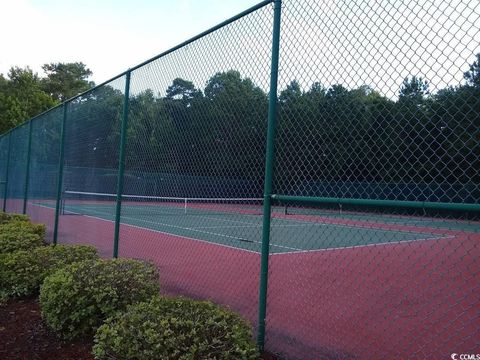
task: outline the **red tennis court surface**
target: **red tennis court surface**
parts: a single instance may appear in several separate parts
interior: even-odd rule
[[[267,336],[266,349],[295,359],[344,358],[374,359],[385,358],[448,358],[451,353],[478,353],[480,334],[480,300],[479,296],[480,254],[480,235],[474,232],[414,227],[415,232],[439,233],[438,238],[349,248],[274,254],[270,256],[267,320]],[[260,258],[258,253],[210,243],[130,225],[121,225],[120,256],[154,261],[159,269],[163,291],[168,294],[186,295],[227,305],[240,312],[256,326],[257,317]],[[61,216],[59,243],[93,244],[103,256],[112,257],[113,222],[87,216]],[[350,221],[355,227],[399,228],[392,224]],[[303,220],[344,224],[348,220],[301,216]],[[36,209],[36,219],[52,218],[51,208]]]

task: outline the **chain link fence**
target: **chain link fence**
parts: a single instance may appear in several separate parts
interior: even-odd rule
[[[63,114],[61,107],[57,107],[44,115],[30,122],[32,128],[31,138],[30,167],[29,172],[26,208],[26,212],[33,221],[46,224],[47,226],[46,241],[53,242],[53,231],[55,224],[55,206],[57,194],[57,189],[61,133]]]
[[[478,213],[439,207],[441,203],[478,204],[480,197],[479,179],[480,159],[480,90],[478,86],[480,17],[472,2],[360,1],[338,2],[296,1],[284,0],[282,15],[274,192],[279,202],[288,202],[288,212],[272,212],[271,244],[281,244],[289,248],[277,253],[271,251],[267,314],[266,346],[297,359],[340,358],[448,358],[451,353],[472,352],[479,349],[479,328],[478,299],[473,294],[479,291],[479,240]]]
[[[27,186],[27,176],[28,150],[30,127],[30,122],[23,124],[7,135],[9,143],[7,153],[8,151],[8,156],[6,160],[6,166],[2,172],[9,176],[6,180],[5,210],[8,212],[15,212],[20,213],[24,212],[25,191]]]
[[[8,162],[9,142],[10,137],[9,135],[0,137],[0,170],[1,168],[0,175],[0,204],[2,210],[5,211],[6,205],[6,177],[7,173],[6,170],[8,165],[7,162]]]
[[[347,1],[266,1],[89,91],[74,98],[0,137],[0,196],[7,211],[24,212],[48,226],[48,242],[93,244],[102,255],[151,259],[159,268],[164,293],[211,300],[237,310],[252,322],[260,346],[284,359],[448,358],[453,353],[479,353],[480,195],[480,13],[474,1]]]

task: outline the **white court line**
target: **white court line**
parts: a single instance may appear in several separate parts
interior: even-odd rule
[[[122,218],[127,219],[134,221],[139,221],[152,224],[161,225],[178,229],[185,230],[207,234],[212,235],[238,240],[246,242],[253,243],[262,244],[262,241],[251,240],[239,237],[218,233],[200,230],[196,230],[195,228],[185,227],[178,226],[164,223],[145,220],[137,218],[127,217],[129,216],[122,216]],[[298,251],[302,251],[302,249],[298,248],[281,245],[275,244],[271,244],[269,245],[285,249],[293,250]],[[89,211],[96,213],[100,215],[110,215],[110,214],[97,211],[89,209]],[[174,234],[158,231],[165,234],[169,234],[173,235]],[[217,244],[216,242],[205,241],[210,243]],[[89,216],[93,218],[98,218],[93,216],[87,215],[82,216]],[[106,221],[115,222],[110,220]],[[125,224],[131,226],[133,225],[127,224]],[[147,230],[151,230],[148,227]],[[137,228],[142,228],[141,226]],[[182,235],[176,235],[181,236]]]
[[[435,240],[447,239],[451,238],[455,238],[455,236],[444,236],[446,237],[441,237],[425,238],[408,240],[400,241],[386,242],[378,243],[374,243],[363,245],[359,245],[342,247],[330,248],[320,249],[304,250],[289,252],[273,253],[269,255],[280,255],[291,254],[308,253],[319,252],[339,250],[354,249],[358,248],[371,247],[387,245],[396,245],[420,241]]]
[[[260,252],[256,251],[228,245],[216,242],[209,241],[190,237],[166,232],[158,230],[147,228],[126,223],[121,223],[122,226],[126,226],[134,228],[145,231],[149,231],[165,235],[201,242],[220,246],[228,248],[247,252],[256,254],[260,254]],[[103,218],[90,215],[85,215],[71,211],[67,211],[70,212],[68,213],[81,215],[85,217],[94,219],[109,222],[114,223],[116,221]],[[52,208],[44,205],[37,205],[50,209]]]
[[[237,220],[228,219],[224,219],[210,216],[206,217],[201,215],[195,215],[197,216],[206,219],[210,219],[227,222],[241,223],[243,224],[256,225],[256,223],[249,222]],[[257,215],[247,214],[253,216],[259,216]],[[246,215],[244,214],[240,214],[241,216]]]
[[[294,251],[281,252],[277,253],[272,253],[269,255],[280,255],[328,251],[370,247],[380,245],[387,245],[407,243],[420,241],[446,239],[456,237],[454,236],[447,236],[443,237],[414,239],[410,240],[375,243],[363,245],[358,245],[343,247],[319,249],[307,250],[270,243],[271,248],[273,246],[280,248],[289,249]],[[121,218],[129,219],[133,221],[138,221],[186,230],[214,235],[261,244],[261,241],[249,240],[242,238],[200,230],[156,222],[124,216]],[[214,242],[170,233],[157,230],[124,223],[120,223],[123,225],[150,231],[203,242],[241,250],[258,254],[261,252],[236,247]],[[325,226],[331,226],[334,224],[317,223],[300,220],[289,219],[288,221],[299,222],[303,224],[298,226],[310,226],[314,225]],[[78,214],[87,217],[106,221],[115,223],[115,221],[89,215],[86,215],[68,210],[66,211],[73,214]],[[402,233],[415,234],[415,232],[391,230],[383,230],[374,228],[360,227],[365,229],[378,231],[389,232],[395,231]],[[93,212],[102,215],[111,215],[108,213],[104,213],[89,209]],[[348,226],[338,225],[339,227],[358,228],[357,226]],[[50,208],[50,207],[42,205],[37,205],[43,207]],[[286,226],[296,226],[294,225],[283,225]],[[282,225],[273,225],[277,227]]]
[[[314,220],[307,220],[287,218],[279,217],[275,217],[273,212],[271,219],[273,224],[274,219],[289,222],[293,222],[305,224],[309,224],[311,226],[327,226],[354,229],[364,229],[383,232],[391,232],[411,234],[425,234],[413,231],[394,229],[384,229],[373,226],[376,224],[382,224],[386,226],[391,226],[395,225],[400,226],[414,226],[418,222],[424,228],[429,229],[428,224],[423,224],[422,220],[415,220],[411,222],[404,223],[390,222],[380,222],[368,219],[358,220],[368,222],[371,224],[357,224],[353,225],[324,222],[321,223]],[[253,224],[245,221],[218,218],[209,216],[207,217],[199,215],[195,215],[195,216],[227,222],[235,222],[247,224]],[[257,217],[262,215],[254,214],[245,214],[241,213],[240,216],[253,216]],[[292,216],[308,216],[310,215],[294,214]],[[282,225],[272,224],[273,227],[278,227]],[[112,208],[108,205],[102,205],[105,207]],[[328,215],[328,219],[335,218]],[[438,230],[442,230],[444,228],[438,228]]]
[[[257,227],[261,227],[264,225],[260,224],[253,224],[249,225],[229,225],[209,226],[204,226],[194,227],[199,229],[210,228],[240,228]],[[277,225],[273,225],[271,226],[275,228],[282,227],[311,227],[312,225],[308,224],[288,225],[279,224]],[[318,223],[320,224],[313,224],[313,226],[326,226],[328,224],[324,224]]]
[[[262,243],[261,241],[251,240],[239,237],[224,234],[207,231],[202,230],[198,230],[194,228],[188,227],[184,227],[168,224],[167,224],[134,218],[124,216],[123,218],[128,219],[135,221],[139,220],[146,223],[157,224],[180,229],[191,231],[213,235],[229,238],[235,239],[238,240],[260,244]],[[273,246],[292,250],[301,251],[302,249],[286,246],[274,244],[270,245]]]
[[[201,230],[197,230],[193,228],[169,224],[156,221],[152,221],[144,220],[140,218],[135,218],[123,215],[121,217],[124,219],[128,219],[134,221],[140,221],[146,223],[159,225],[173,228],[178,229],[192,231],[197,232],[224,237],[244,241],[250,242],[250,240],[243,238],[224,234],[212,232]],[[111,214],[103,212],[90,209],[89,212],[97,213],[97,214],[101,215],[105,215],[109,216]]]

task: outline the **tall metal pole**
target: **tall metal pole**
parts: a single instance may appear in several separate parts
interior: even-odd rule
[[[59,161],[58,165],[57,188],[56,200],[55,215],[54,229],[53,238],[53,244],[56,245],[58,241],[58,235],[59,217],[61,204],[62,194],[63,180],[64,158],[65,132],[66,134],[67,107],[68,106],[66,101],[63,105],[63,115],[61,128],[60,143]]]
[[[131,76],[131,72],[129,70],[126,74],[125,93],[124,98],[123,111],[121,125],[120,141],[119,160],[119,167],[117,185],[116,210],[115,221],[114,238],[114,242],[113,257],[118,258],[119,238],[120,226],[122,197],[124,180],[125,158],[126,137],[127,125],[128,121],[129,103],[130,80]]]
[[[273,0],[274,6],[274,16],[272,46],[271,73],[270,84],[267,137],[265,174],[264,193],[263,221],[262,238],[261,263],[259,294],[259,304],[257,345],[263,351],[265,340],[266,302],[267,302],[268,272],[270,237],[271,205],[271,197],[273,177],[274,153],[275,135],[277,116],[277,95],[278,73],[280,33],[281,11],[281,0]]]
[[[25,172],[26,176],[24,190],[24,196],[23,209],[22,213],[26,215],[28,197],[29,185],[30,165],[31,153],[32,131],[32,120],[30,120],[29,123],[29,133],[27,151],[26,171]]]
[[[8,149],[6,167],[5,179],[4,188],[4,195],[3,208],[3,212],[7,211],[6,210],[6,205],[8,193],[8,187],[9,169],[10,165],[11,149],[11,140],[12,132],[9,132],[8,137]]]

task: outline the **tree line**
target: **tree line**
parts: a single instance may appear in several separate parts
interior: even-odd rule
[[[460,84],[430,93],[428,80],[415,76],[407,77],[401,85],[396,99],[392,99],[367,86],[349,89],[342,85],[326,87],[316,81],[306,90],[302,90],[298,81],[293,80],[280,92],[278,100],[278,122],[276,142],[275,183],[277,192],[315,195],[315,184],[326,182],[386,183],[439,184],[469,184],[478,192],[480,161],[480,54],[478,54]],[[126,167],[128,176],[168,178],[167,189],[188,178],[202,179],[203,186],[218,184],[212,179],[221,179],[242,180],[245,188],[252,188],[255,194],[261,193],[264,169],[268,103],[268,95],[250,79],[242,76],[238,71],[232,70],[214,74],[200,90],[189,80],[177,78],[165,89],[162,97],[154,82],[148,89],[130,95],[127,132]],[[71,168],[112,170],[112,176],[118,167],[120,128],[124,98],[122,91],[106,85],[82,95],[69,103],[65,163]],[[45,151],[45,163],[59,158],[56,153]],[[58,137],[58,132],[50,135],[53,140]],[[176,179],[165,174],[177,174]]]

